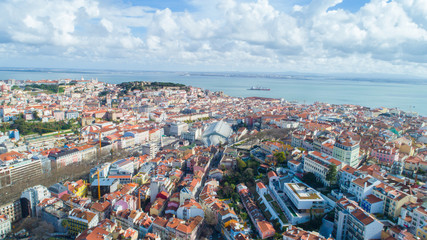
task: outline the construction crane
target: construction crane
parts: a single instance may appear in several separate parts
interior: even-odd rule
[[[98,170],[93,174],[91,176],[92,179],[94,176],[95,175],[97,175],[98,185],[98,200],[102,199],[101,198],[100,180],[100,171],[104,170],[106,168],[110,166],[108,165],[107,165],[102,168]]]
[[[41,127],[40,126],[36,126],[36,128],[41,129],[52,131],[53,129]],[[59,137],[61,132],[60,126],[58,126],[57,135],[57,137]]]

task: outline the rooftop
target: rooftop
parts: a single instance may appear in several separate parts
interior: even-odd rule
[[[293,192],[299,199],[300,200],[321,200],[323,199],[316,190],[313,189],[302,183],[286,183],[285,185],[290,188]]]

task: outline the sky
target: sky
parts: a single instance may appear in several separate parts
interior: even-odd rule
[[[59,68],[188,71],[234,71],[332,73],[379,73],[427,76],[427,0],[234,0],[1,0],[0,5],[0,67]]]

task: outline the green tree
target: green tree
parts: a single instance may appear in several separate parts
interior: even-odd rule
[[[309,172],[307,173],[302,177],[302,181],[312,187],[316,187],[321,186],[317,180],[316,176],[313,173]]]
[[[237,165],[239,170],[242,171],[245,169],[246,169],[247,165],[242,159],[238,158],[237,159]]]
[[[335,164],[331,164],[329,167],[329,169],[326,175],[326,180],[330,182],[328,183],[332,183],[336,181],[337,177],[337,166]]]
[[[276,152],[274,155],[278,164],[283,164],[285,162],[286,158],[286,156],[284,152],[283,151],[281,152]]]
[[[40,120],[42,119],[38,116],[38,112],[36,110],[35,112],[34,110],[33,115],[34,120]]]

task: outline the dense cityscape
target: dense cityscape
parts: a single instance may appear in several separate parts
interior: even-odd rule
[[[82,78],[50,80],[0,80],[0,113],[1,121],[0,152],[0,239],[237,239],[377,239],[398,240],[427,239],[427,119],[413,112],[405,112],[395,108],[372,108],[354,105],[339,105],[324,103],[300,104],[280,99],[253,97],[244,98],[227,96],[223,93],[168,82],[132,82],[117,84],[106,84],[96,79],[86,80]]]

